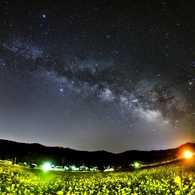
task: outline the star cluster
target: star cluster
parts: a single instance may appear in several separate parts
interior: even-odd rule
[[[194,22],[193,5],[187,1],[180,2],[158,1],[151,4],[149,1],[130,2],[125,0],[121,1],[99,1],[95,2],[87,1],[62,1],[30,2],[20,1],[6,1],[1,4],[0,55],[0,103],[1,107],[0,118],[3,138],[29,142],[37,142],[47,145],[57,145],[85,150],[107,150],[115,152],[119,152],[130,149],[149,150],[173,147],[188,141],[194,141],[195,93],[195,83]]]

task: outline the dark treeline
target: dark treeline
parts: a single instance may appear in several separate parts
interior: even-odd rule
[[[32,144],[20,143],[12,141],[4,140],[0,140],[0,160],[11,160],[16,163],[21,163],[25,162],[29,164],[34,163],[41,165],[45,161],[49,161],[55,165],[64,166],[74,165],[78,166],[85,165],[89,167],[92,166],[102,167],[105,166],[112,166],[125,168],[135,161],[139,161],[145,164],[147,164],[165,161],[173,160],[181,157],[182,151],[186,148],[190,149],[194,151],[195,147],[195,143],[188,143],[176,148],[164,150],[141,151],[133,150],[123,152],[117,154],[105,151],[93,151],[95,152],[73,150],[69,148],[55,147],[47,147],[36,143]]]

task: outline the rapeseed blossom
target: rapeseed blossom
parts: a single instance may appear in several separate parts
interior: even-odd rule
[[[52,195],[116,195],[144,195],[151,194],[168,195],[172,194],[179,195],[191,195],[195,194],[195,173],[189,169],[184,169],[182,164],[180,165],[172,165],[141,170],[134,172],[117,172],[107,173],[101,172],[81,173],[76,173],[62,172],[58,174],[54,174],[54,172],[41,172],[41,170],[37,170],[35,171],[9,165],[0,164],[0,195],[12,195],[16,194],[21,195]]]

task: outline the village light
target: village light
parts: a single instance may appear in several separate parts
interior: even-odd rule
[[[51,166],[51,164],[47,162],[48,163],[43,164],[42,168],[45,172],[46,171],[50,170]]]
[[[140,167],[140,163],[136,162],[135,161],[134,166],[135,168],[139,168]]]
[[[184,157],[190,159],[193,155],[193,153],[188,150],[187,149],[184,153]]]
[[[76,171],[78,171],[80,169],[78,168],[74,165],[72,165],[70,166],[71,170]]]

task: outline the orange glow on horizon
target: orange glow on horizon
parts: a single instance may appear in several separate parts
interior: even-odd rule
[[[187,150],[184,152],[184,157],[189,159],[190,158],[194,155],[193,154],[191,151]]]

